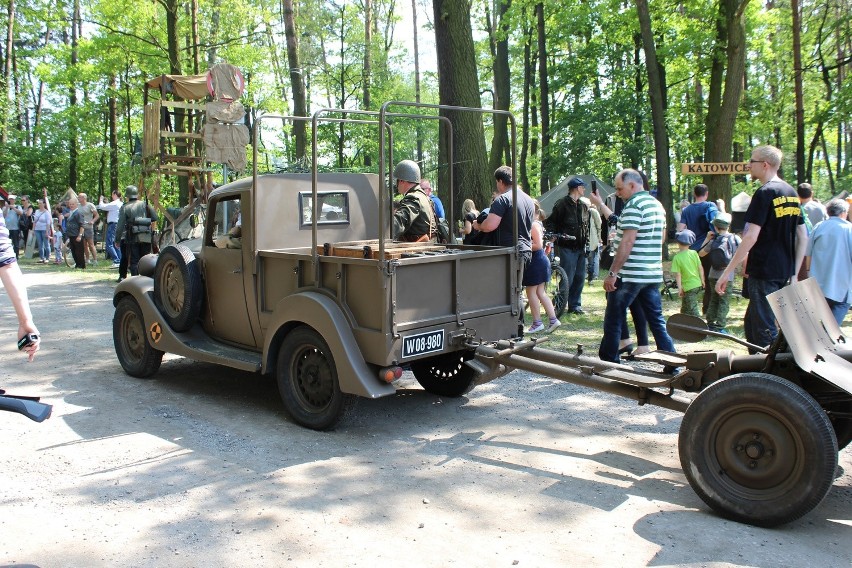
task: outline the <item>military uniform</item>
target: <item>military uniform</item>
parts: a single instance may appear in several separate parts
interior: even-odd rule
[[[131,275],[137,275],[139,258],[150,253],[152,249],[153,229],[152,224],[159,220],[155,210],[148,204],[137,199],[132,199],[120,208],[116,231],[115,242],[119,242],[124,239],[126,247],[126,251],[129,255],[129,269]],[[138,219],[150,219],[150,223],[138,223]]]
[[[411,242],[420,242],[434,238],[437,226],[431,200],[418,186],[406,193],[398,204],[394,213],[393,222],[393,233],[394,239]]]

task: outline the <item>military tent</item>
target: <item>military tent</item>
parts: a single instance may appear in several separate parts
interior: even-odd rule
[[[548,216],[550,214],[556,202],[568,194],[568,181],[574,177],[578,177],[584,181],[586,185],[585,195],[588,196],[591,192],[593,179],[595,181],[599,194],[604,201],[615,192],[614,188],[593,175],[572,175],[564,178],[553,188],[545,194],[537,199]]]

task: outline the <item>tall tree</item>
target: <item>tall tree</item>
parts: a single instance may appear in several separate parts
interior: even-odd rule
[[[803,183],[807,181],[805,163],[805,128],[802,68],[801,39],[801,16],[799,0],[791,0],[793,48],[794,74],[794,92],[796,139],[796,172],[798,183]]]
[[[497,0],[497,12],[494,17],[494,23],[491,27],[491,34],[493,49],[494,108],[498,110],[509,110],[511,101],[508,35],[509,27],[506,21],[506,14],[510,7],[512,0]],[[494,116],[494,125],[489,164],[489,169],[494,170],[506,161],[506,157],[509,153],[509,143],[508,120],[505,115]]]
[[[666,112],[666,102],[667,98],[666,87],[657,54],[647,0],[636,0],[636,4],[645,56],[646,69],[648,77],[648,88],[651,105],[655,153],[657,168],[655,174],[658,190],[658,198],[665,206],[667,210],[672,211],[672,198],[670,168],[669,141]]]
[[[548,68],[548,56],[546,46],[546,29],[543,2],[538,2],[535,7],[537,25],[538,45],[539,91],[539,98],[541,126],[541,166],[540,189],[542,196],[551,188],[550,172],[551,168],[550,143],[551,136],[550,131],[550,102]]]
[[[282,0],[283,12],[290,76],[294,107],[293,112],[295,116],[307,116],[306,99],[306,87],[302,67],[300,63],[299,46],[294,14],[293,0]],[[296,121],[293,128],[296,146],[296,161],[303,161],[306,156],[306,124],[302,121]]]
[[[731,158],[734,128],[741,98],[745,64],[746,44],[744,18],[745,10],[750,0],[719,0],[719,8],[716,20],[716,43],[713,51],[711,73],[710,90],[706,117],[705,138],[705,162],[728,162]],[[731,196],[731,181],[728,175],[708,175],[704,179],[714,197],[729,201]]]
[[[439,100],[441,104],[479,108],[481,104],[470,17],[471,11],[470,0],[433,0],[433,6],[437,56],[438,60]],[[452,165],[455,211],[460,210],[459,205],[464,198],[471,198],[477,204],[487,203],[494,183],[490,172],[486,171],[487,157],[481,116],[473,112],[451,111],[444,110],[440,113],[449,118],[453,125],[452,147],[454,164],[449,164],[446,132],[442,124],[440,140],[440,163]],[[448,187],[448,169],[440,168],[441,187]]]

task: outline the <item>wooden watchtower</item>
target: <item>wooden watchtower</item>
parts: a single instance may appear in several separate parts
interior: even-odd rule
[[[162,75],[145,82],[143,120],[142,169],[139,185],[140,192],[147,196],[152,205],[170,221],[175,221],[160,203],[160,191],[162,176],[186,177],[188,181],[188,201],[191,206],[205,201],[212,186],[212,173],[209,162],[217,162],[222,150],[221,146],[207,148],[207,144],[216,144],[211,137],[205,144],[205,127],[210,135],[214,134],[213,129],[222,125],[221,119],[223,104],[239,107],[235,114],[239,117],[243,107],[237,100],[243,91],[243,79],[239,69],[226,63],[215,65],[204,75]],[[214,105],[217,112],[208,117],[208,105]],[[245,129],[241,124],[225,124],[231,127]],[[246,152],[244,148],[235,148],[237,154]],[[210,159],[208,150],[214,152]],[[232,116],[235,109],[229,108]]]

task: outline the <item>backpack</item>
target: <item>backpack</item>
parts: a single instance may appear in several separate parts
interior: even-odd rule
[[[21,214],[19,217],[19,229],[24,231],[28,231],[32,229],[33,225],[33,219],[32,215]]]
[[[438,217],[434,200],[430,198],[429,201],[431,205],[433,216],[436,226],[433,234],[438,244],[447,244],[451,243],[451,239],[449,225],[446,219]]]
[[[729,264],[737,247],[734,235],[717,236],[710,244],[710,250],[708,254],[711,266],[715,270],[724,270]]]

